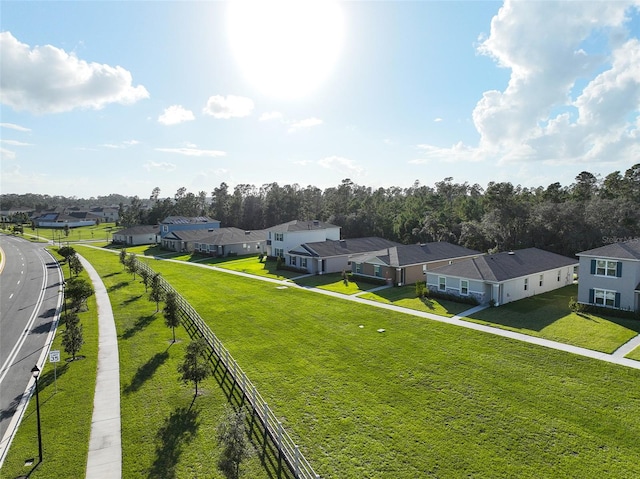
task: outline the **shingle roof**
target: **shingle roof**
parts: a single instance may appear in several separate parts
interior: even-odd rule
[[[120,235],[127,235],[150,234],[158,234],[159,230],[157,225],[138,225],[134,226],[121,230],[117,231],[113,234]]]
[[[536,248],[528,248],[526,249],[481,256],[433,269],[430,273],[445,275],[484,281],[498,282],[538,273],[558,268],[578,264],[577,260]]]
[[[400,244],[392,241],[377,237],[366,237],[364,238],[356,238],[340,240],[330,240],[306,243],[298,247],[291,250],[290,253],[315,257],[328,257],[378,251],[385,248],[396,246],[400,246]]]
[[[293,232],[293,231],[316,230],[326,229],[331,228],[340,228],[338,226],[320,221],[317,220],[307,221],[294,220],[289,222],[284,223],[268,228],[267,230],[280,232],[281,231]]]
[[[450,259],[478,255],[482,254],[478,251],[472,250],[468,248],[445,242],[432,242],[432,243],[409,245],[400,245],[388,248],[371,254],[358,257],[353,257],[352,260],[358,262],[372,262],[378,264],[384,264],[390,266],[399,267],[417,264],[423,264]]]
[[[577,253],[577,256],[594,256],[608,258],[635,260],[640,260],[640,239],[636,239],[623,242],[617,242],[593,249]]]
[[[162,224],[190,224],[211,223],[215,223],[220,221],[213,219],[203,216],[194,217],[174,216],[167,216],[162,222]]]
[[[262,230],[245,231],[234,227],[214,229],[213,231],[197,230],[174,231],[166,235],[163,239],[174,240],[178,240],[213,245],[217,245],[236,244],[242,242],[247,242],[262,241],[266,240],[266,232]]]

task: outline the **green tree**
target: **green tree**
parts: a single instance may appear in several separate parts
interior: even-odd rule
[[[64,227],[64,231],[65,237],[68,237],[69,235],[70,229],[68,224],[65,224]]]
[[[82,325],[76,322],[67,323],[63,336],[62,344],[66,353],[72,355],[72,359],[75,360],[77,352],[79,351],[84,343],[83,334],[83,329]]]
[[[124,266],[122,267],[126,269],[127,252],[126,248],[124,248],[120,250],[119,257],[119,261]]]
[[[125,261],[125,267],[127,271],[133,275],[133,279],[135,280],[138,267],[135,253],[131,253],[126,256]]]
[[[173,343],[177,342],[176,341],[175,332],[175,328],[180,325],[179,308],[176,293],[173,291],[169,291],[165,296],[165,306],[163,312],[164,317],[166,326],[172,328],[173,338]]]
[[[65,292],[68,296],[71,302],[71,306],[75,311],[79,310],[89,297],[93,295],[94,291],[92,285],[85,280],[80,278],[72,278],[67,281],[67,285],[65,289]]]
[[[64,258],[66,261],[70,257],[76,255],[76,252],[74,248],[69,246],[65,246],[58,248],[58,254]]]
[[[217,438],[222,448],[221,455],[218,464],[220,469],[228,479],[237,479],[240,475],[240,466],[243,460],[251,457],[253,450],[248,440],[246,431],[244,410],[240,408],[236,411],[231,406],[227,404],[217,426]]]
[[[77,275],[84,270],[84,268],[79,258],[76,254],[71,255],[73,256],[68,257],[67,262],[68,260],[70,270],[72,271],[75,276],[79,276]]]
[[[149,287],[152,276],[150,272],[146,268],[142,267],[138,272],[139,276],[140,276],[145,287],[145,292],[148,292],[148,287]]]
[[[187,347],[184,362],[178,366],[178,371],[181,375],[181,380],[186,383],[192,381],[195,386],[195,396],[198,396],[198,383],[202,381],[212,373],[211,366],[205,354],[207,350],[207,344],[203,337],[191,342]]]
[[[159,310],[159,304],[164,298],[164,291],[162,287],[161,278],[161,274],[157,273],[152,277],[150,286],[151,290],[149,294],[149,300],[156,303],[156,312],[160,311]]]

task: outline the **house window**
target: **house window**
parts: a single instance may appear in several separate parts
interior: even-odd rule
[[[619,270],[618,261],[602,260],[596,260],[595,262],[596,266],[595,270],[595,274],[601,276],[605,276],[614,277],[619,276]]]
[[[274,233],[274,240],[277,241],[283,241],[283,233],[276,233],[278,232]]]
[[[469,284],[468,280],[461,280],[460,286],[461,284],[460,291],[461,295],[468,295],[469,291]]]
[[[163,232],[168,232],[168,227],[167,225],[163,225],[162,228]]]
[[[528,278],[525,278],[524,281],[524,290],[527,291],[528,289]]]
[[[283,257],[284,255],[284,250],[279,248],[274,248],[274,255],[277,257]]]
[[[290,265],[291,265],[295,266],[296,264],[296,257],[294,256],[290,256]]]
[[[360,274],[361,272],[361,263],[355,263],[355,270],[356,274]]]
[[[442,291],[445,291],[446,289],[446,278],[444,277],[439,277],[438,280],[438,289]]]
[[[597,305],[608,307],[616,307],[616,291],[603,290],[599,289],[593,289],[593,303]]]
[[[542,287],[543,285],[544,274],[543,276],[542,273],[539,277],[539,286]]]
[[[374,276],[379,277],[381,277],[381,266],[379,265],[374,265]]]
[[[558,270],[557,275],[557,282],[560,282],[561,280],[561,270]]]
[[[307,268],[307,258],[301,258],[301,261],[300,266],[304,268]]]

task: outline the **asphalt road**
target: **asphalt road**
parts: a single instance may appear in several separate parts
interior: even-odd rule
[[[57,320],[62,299],[62,287],[63,277],[56,261],[45,249],[46,243],[32,243],[21,238],[7,235],[0,235],[0,246],[5,263],[0,275],[0,442],[0,453],[3,449],[6,431],[32,376],[31,370],[36,363],[42,369],[47,341],[54,325]],[[40,380],[48,380],[43,375]]]

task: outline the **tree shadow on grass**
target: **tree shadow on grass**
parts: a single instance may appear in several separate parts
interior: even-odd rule
[[[432,310],[435,309],[434,304],[434,302],[430,299],[426,297],[424,297],[420,298],[421,301],[427,308]]]
[[[155,372],[169,357],[168,350],[156,354],[137,370],[129,385],[128,385],[122,390],[126,394],[132,393],[138,390]]]
[[[141,298],[144,295],[140,294],[142,295],[133,296],[127,299],[122,302],[123,305],[127,305]]]
[[[199,411],[190,407],[181,407],[174,410],[159,429],[156,435],[156,444],[155,459],[148,476],[151,479],[174,479],[176,476],[176,468],[183,450],[183,446],[189,443],[193,440],[200,425],[198,418]]]
[[[103,278],[106,278],[114,276],[121,274],[122,274],[122,271],[117,271],[119,272],[114,272],[104,275]]]
[[[130,284],[129,281],[122,281],[113,285],[108,288],[108,292],[112,292],[122,288],[126,287]]]
[[[141,331],[149,325],[153,321],[155,317],[155,313],[147,316],[142,316],[137,319],[135,324],[131,327],[124,331],[120,338],[124,339],[129,339],[137,333]]]

